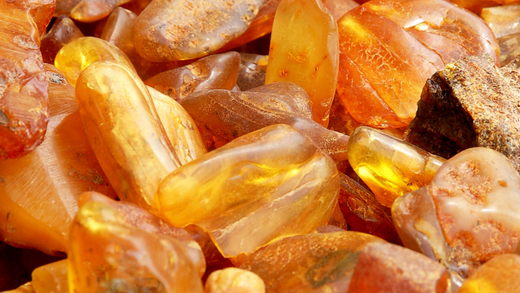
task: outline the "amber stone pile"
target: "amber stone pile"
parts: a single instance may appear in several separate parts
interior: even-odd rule
[[[520,181],[518,157],[520,150],[520,8],[514,1],[366,0],[0,0],[0,291],[15,293],[169,292],[220,293],[307,292],[414,292],[419,293],[518,292],[520,285]]]

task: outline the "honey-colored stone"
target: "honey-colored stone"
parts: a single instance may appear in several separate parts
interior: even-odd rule
[[[484,1],[480,0],[450,0],[450,2],[452,2],[458,6],[461,7],[465,8],[474,12],[478,14],[486,7],[490,7],[502,5],[506,5],[519,4],[520,2],[519,0],[488,0]]]
[[[278,239],[292,235],[308,233],[329,220],[337,200],[339,189],[338,173],[334,162],[313,145],[311,141],[299,131],[286,125],[273,125],[238,138],[224,146],[201,157],[179,168],[161,181],[156,196],[159,206],[159,215],[173,225],[183,227],[194,223],[210,233],[217,246],[226,257],[250,253],[265,245]],[[259,225],[264,219],[270,219],[265,224]]]
[[[148,60],[158,62],[193,59],[204,56],[220,48],[228,42],[246,31],[252,20],[258,13],[260,8],[264,1],[260,0],[238,0],[234,1],[218,0],[211,1],[199,0],[153,0],[138,17],[134,30],[134,43],[139,54]]]
[[[51,117],[57,116],[65,114],[70,114],[78,109],[75,96],[75,90],[73,86],[69,83],[61,71],[60,71],[54,66],[50,64],[44,63],[45,75],[47,79],[48,83],[49,95],[49,102],[48,109],[50,118]]]
[[[509,35],[513,34],[520,33],[520,5],[507,5],[503,6],[490,7],[482,9],[481,16],[488,25],[493,32],[496,38],[498,38]]]
[[[176,168],[181,165],[166,134],[147,88],[137,75],[134,70],[120,63],[104,61],[96,63],[86,68],[79,77],[76,89],[76,95],[82,119],[90,144],[111,184],[121,200],[127,200],[150,210],[156,209],[156,201],[154,197],[159,182]]]
[[[25,11],[28,12],[34,21],[38,29],[38,36],[42,36],[46,31],[47,27],[51,20],[55,11],[56,5],[56,0],[24,0],[22,1],[6,1],[6,3],[12,4]]]
[[[352,0],[322,0],[325,5],[326,6],[333,17],[335,21],[338,21],[345,13],[359,5],[356,1]]]
[[[225,268],[227,269],[217,270],[210,274],[206,282],[204,292],[207,293],[265,293],[265,285],[261,278],[252,272],[236,268]]]
[[[106,17],[117,7],[123,4],[132,1],[130,0],[56,0],[56,8],[55,15],[65,14],[69,16],[73,19],[82,22],[88,23],[97,21],[102,19]]]
[[[242,91],[246,91],[252,89],[256,87],[263,86],[265,83],[266,68],[268,61],[268,55],[262,55],[246,53],[240,53],[240,65],[236,84]]]
[[[271,38],[269,57],[266,73],[266,84],[277,82],[293,82],[303,87],[311,99],[313,115],[313,120],[327,128],[330,109],[334,96],[338,73],[339,52],[338,45],[338,30],[336,22],[321,0],[283,0],[278,7],[273,26]]]
[[[32,279],[32,285],[36,293],[64,293],[69,292],[69,288],[67,274],[67,264],[68,262],[67,259],[52,263],[37,268],[31,273]]]
[[[41,47],[42,55],[44,62],[54,64],[55,56],[64,45],[76,39],[80,38],[84,36],[83,34],[71,19],[65,15],[60,15],[57,19],[49,32],[42,37],[41,43]]]

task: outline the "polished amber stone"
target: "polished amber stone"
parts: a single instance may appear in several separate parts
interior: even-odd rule
[[[497,39],[498,38],[511,34],[520,33],[520,5],[506,5],[504,6],[499,6],[486,8],[482,9],[481,16],[491,29]]]
[[[240,65],[237,79],[236,84],[242,91],[246,91],[252,89],[256,87],[263,86],[265,82],[266,69],[268,61],[268,56],[248,53],[240,53]]]
[[[452,2],[460,7],[462,7],[472,11],[476,13],[480,13],[485,7],[490,7],[502,5],[506,5],[519,4],[520,2],[519,0],[488,0],[484,1],[480,0],[450,0],[448,1]]]
[[[54,64],[55,56],[64,45],[74,40],[84,36],[80,30],[70,18],[65,15],[60,15],[57,19],[49,32],[42,37],[41,44],[41,48],[42,55],[44,62]]]
[[[36,268],[31,274],[32,278],[32,282],[31,283],[36,293],[64,293],[69,292],[69,288],[67,274],[67,260],[65,259]]]
[[[106,17],[117,7],[123,4],[132,1],[130,0],[56,0],[56,8],[55,15],[59,15],[63,14],[68,15],[73,19],[82,22],[88,23],[97,21],[102,19]]]
[[[279,5],[275,17],[271,39],[269,55],[269,60],[266,71],[266,84],[277,82],[293,82],[303,87],[309,95],[312,104],[313,120],[326,127],[328,123],[330,109],[334,96],[338,73],[339,52],[338,45],[338,30],[336,22],[330,14],[321,0],[284,0]]]
[[[336,204],[339,190],[338,171],[333,161],[325,155],[302,133],[287,125],[273,125],[240,137],[222,147],[203,156],[179,168],[167,176],[159,185],[156,196],[159,207],[158,214],[172,225],[183,227],[193,223],[208,231],[224,256],[229,257],[250,253],[275,240],[292,235],[309,233],[317,227],[328,222]],[[263,225],[257,225],[266,218],[270,220]]]
[[[231,267],[215,271],[209,275],[205,285],[205,293],[234,293],[232,292],[241,293],[265,293],[265,286],[263,281],[258,275],[246,270]]]

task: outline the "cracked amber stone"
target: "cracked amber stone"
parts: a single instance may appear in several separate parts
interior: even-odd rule
[[[293,82],[303,87],[309,95],[312,104],[313,120],[325,127],[328,126],[330,110],[335,93],[338,74],[339,51],[338,46],[338,28],[336,22],[321,0],[284,0],[279,4],[274,20],[269,53],[269,60],[266,71],[266,84],[277,82]]]
[[[224,256],[229,257],[250,253],[271,242],[292,235],[309,233],[317,227],[328,222],[336,205],[339,188],[338,171],[333,161],[325,155],[302,133],[287,125],[273,125],[240,137],[222,147],[207,154],[179,168],[162,180],[157,190],[156,199],[159,205],[158,214],[172,225],[182,227],[192,224],[198,225],[209,233]],[[265,219],[270,219],[264,225],[257,225]]]

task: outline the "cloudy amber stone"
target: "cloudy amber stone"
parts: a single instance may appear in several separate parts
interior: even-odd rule
[[[339,57],[337,24],[321,0],[283,0],[278,7],[274,21],[270,44],[269,61],[266,71],[266,84],[277,82],[292,82],[304,87],[312,102],[313,120],[326,127],[328,123],[330,110],[334,96],[338,73],[338,63]]]
[[[486,8],[482,9],[481,16],[488,25],[493,32],[496,38],[499,38],[508,35],[513,34],[520,33],[520,5],[506,5],[504,6],[499,6]]]
[[[134,30],[134,43],[139,54],[148,60],[158,62],[193,59],[201,57],[213,52],[241,34],[246,30],[264,2],[263,0],[238,0],[234,1],[218,0],[209,1],[203,0],[153,0],[138,17]]]
[[[498,65],[498,45],[489,27],[477,16],[448,2],[440,0],[399,1],[393,0],[373,0],[349,11],[338,21],[340,40],[340,70],[337,91],[350,114],[360,123],[379,128],[397,128],[406,126],[415,116],[420,95],[427,78],[447,64],[468,55],[490,54]]]
[[[245,135],[179,168],[161,181],[156,195],[159,206],[159,214],[173,225],[183,227],[193,223],[208,231],[223,254],[228,257],[251,252],[275,240],[292,235],[309,233],[317,227],[328,222],[335,207],[339,190],[338,172],[333,161],[314,146],[311,141],[300,132],[288,125],[273,125]],[[258,225],[264,219],[270,219],[264,225]]]
[[[265,285],[261,278],[257,275],[249,271],[231,267],[215,271],[209,275],[205,285],[204,293],[265,293]]]
[[[70,83],[75,86],[80,73],[86,68],[92,64],[99,61],[110,61],[119,62],[132,69],[135,70],[131,62],[125,54],[118,48],[114,45],[101,39],[92,37],[83,37],[74,40],[66,44],[57,54],[55,58],[55,65],[65,76]]]
[[[68,280],[67,275],[67,259],[55,262],[36,268],[31,274],[32,278],[32,285],[36,293],[64,293],[69,292]]]
[[[323,0],[323,2],[333,17],[335,21],[339,20],[345,13],[359,5],[356,1],[352,0]]]
[[[265,83],[266,68],[267,66],[269,56],[265,55],[252,54],[248,53],[240,53],[240,65],[236,84],[242,91],[246,91],[252,89],[256,87],[263,86]]]
[[[55,22],[52,27],[50,31],[42,37],[41,43],[41,47],[42,55],[44,62],[54,64],[55,56],[63,46],[71,41],[79,38],[84,36],[80,30],[70,18],[65,15],[60,15]]]
[[[138,226],[130,224],[121,211],[109,204],[99,201],[90,201],[83,204],[78,212],[71,228],[70,250],[68,256],[68,268],[70,292],[86,293],[103,292],[202,292],[202,284],[198,271],[189,256],[184,244],[171,236],[149,231]]]
[[[73,19],[82,22],[88,23],[97,21],[102,19],[106,17],[117,7],[123,4],[132,1],[130,0],[56,0],[56,8],[55,15],[59,15],[64,14],[69,16]]]
[[[180,162],[176,155],[161,123],[147,88],[137,75],[134,70],[120,63],[104,61],[95,63],[84,70],[79,77],[76,89],[76,96],[82,119],[90,144],[111,184],[121,200],[127,200],[148,209],[154,210],[157,206],[154,196],[160,181],[179,166]]]
[[[429,184],[435,174],[439,168],[445,161],[445,159],[427,152],[411,144],[393,137],[376,129],[364,126],[357,128],[350,137],[347,153],[350,165],[359,176],[370,188],[374,193],[377,199],[382,205],[390,207],[395,199],[400,196],[414,190]]]

